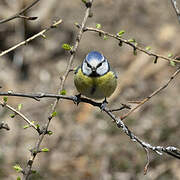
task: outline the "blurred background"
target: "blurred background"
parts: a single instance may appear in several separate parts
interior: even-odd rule
[[[46,136],[40,148],[49,148],[51,152],[38,154],[33,167],[39,172],[32,176],[33,180],[49,179],[74,180],[157,180],[180,180],[180,161],[164,154],[160,156],[151,151],[150,156],[150,163],[148,174],[144,177],[143,172],[146,161],[146,154],[143,148],[133,142],[119,129],[113,124],[111,119],[106,114],[101,113],[99,109],[86,104],[79,104],[78,107],[71,102],[62,99],[57,108],[58,116],[51,121],[50,128],[54,133],[50,136]],[[31,16],[38,16],[38,20],[32,21],[16,19],[0,25],[0,51],[5,50],[35,34],[47,27],[55,20],[62,19],[63,23],[57,28],[46,33],[47,39],[38,38],[0,58],[0,81],[1,91],[32,92],[57,93],[60,82],[60,76],[64,74],[70,54],[61,48],[63,42],[73,45],[78,29],[74,26],[75,22],[81,23],[85,12],[84,4],[79,0],[42,0],[24,15]],[[102,29],[115,34],[121,30],[126,30],[124,37],[128,39],[135,38],[140,47],[151,46],[153,52],[166,56],[170,53],[180,55],[179,43],[180,25],[170,1],[158,0],[120,0],[95,0],[92,7],[93,17],[88,19],[87,27],[96,27],[97,22],[102,25]],[[155,90],[166,83],[176,68],[171,66],[165,61],[159,59],[157,64],[153,64],[153,58],[139,52],[134,57],[132,48],[124,44],[121,48],[116,40],[109,38],[105,40],[97,34],[92,32],[85,32],[83,36],[74,61],[73,67],[80,65],[87,52],[94,50],[102,52],[108,59],[113,69],[117,72],[119,81],[117,90],[109,100],[108,107],[117,108],[128,101],[141,100],[149,95]],[[150,144],[166,146],[172,145],[180,148],[180,100],[179,96],[180,88],[180,75],[164,90],[135,112],[125,120],[125,124],[139,137]],[[25,123],[19,116],[13,119],[9,116],[11,112],[1,107],[0,112],[0,121],[6,122],[10,127],[10,131],[0,130],[0,180],[15,180],[19,174],[11,167],[17,163],[24,168],[30,156],[29,150],[35,145],[39,135],[31,128],[23,130]],[[31,120],[43,125],[47,120],[53,100],[49,99],[43,99],[39,102],[24,98],[8,97],[8,104],[16,108],[19,103],[23,104],[22,112]],[[6,18],[18,12],[32,1],[28,0],[0,0],[0,19]],[[77,94],[73,81],[73,72],[68,77],[65,86],[68,96]],[[115,112],[119,117],[128,111]],[[176,1],[180,8],[180,0]]]

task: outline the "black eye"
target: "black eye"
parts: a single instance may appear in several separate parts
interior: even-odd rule
[[[91,68],[91,67],[87,62],[87,67]]]
[[[101,66],[103,65],[101,64],[105,61],[102,62],[97,65],[97,68]]]

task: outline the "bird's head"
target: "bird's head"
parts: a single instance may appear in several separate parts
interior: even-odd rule
[[[96,77],[101,76],[107,73],[108,71],[109,73],[110,68],[109,64],[107,60],[103,55],[103,54],[100,53],[96,51],[91,51],[93,52],[88,53],[83,62],[81,67],[82,69],[83,74],[88,75],[86,76]]]

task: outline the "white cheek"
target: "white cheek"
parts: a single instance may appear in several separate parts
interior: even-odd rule
[[[89,76],[92,72],[91,68],[88,67],[86,63],[84,63],[82,67],[82,71],[85,75]]]
[[[96,72],[98,73],[96,74],[103,75],[108,72],[109,66],[108,68],[108,63],[106,62],[104,62],[101,66],[97,68]]]

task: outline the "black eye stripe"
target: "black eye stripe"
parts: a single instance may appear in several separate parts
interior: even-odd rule
[[[97,68],[101,66],[105,61],[104,59],[102,62],[97,65]]]
[[[87,67],[91,68],[91,65],[87,62],[86,61]]]

